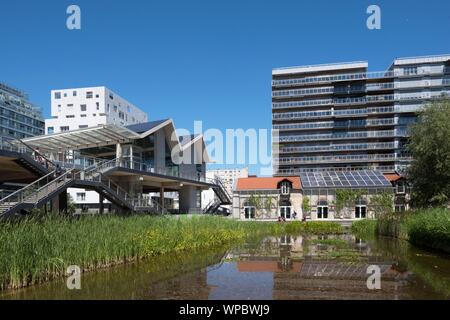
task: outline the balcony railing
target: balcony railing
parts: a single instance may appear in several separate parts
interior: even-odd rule
[[[356,165],[349,167],[350,166],[340,167],[336,166],[331,167],[309,168],[280,168],[276,170],[275,174],[276,176],[285,175],[298,175],[304,172],[313,172],[346,171],[371,170],[377,170],[383,172],[394,172],[397,167],[388,165],[389,166],[366,166]]]
[[[344,144],[321,146],[308,146],[288,147],[284,147],[280,148],[278,154],[284,153],[304,153],[325,152],[346,151],[369,150],[383,150],[396,149],[397,147],[394,142],[388,142],[384,143],[360,143]],[[275,150],[273,154],[277,154]]]
[[[354,139],[377,138],[387,137],[406,136],[407,132],[403,133],[395,130],[381,130],[379,131],[371,131],[349,132],[336,133],[318,134],[290,135],[288,136],[280,136],[279,139],[280,142],[299,142],[304,141],[327,140],[339,140]]]
[[[373,72],[359,73],[345,74],[325,76],[315,77],[308,77],[292,79],[274,80],[272,82],[273,87],[283,86],[295,86],[307,84],[324,83],[343,81],[374,79],[388,78],[392,78],[396,76],[395,72],[387,71],[382,72]]]
[[[279,158],[274,160],[274,163],[280,165],[286,165],[305,164],[318,163],[355,162],[378,161],[388,161],[388,162],[400,160],[407,160],[411,158],[400,157],[395,154],[373,154],[371,155],[344,155],[322,156],[300,157]]]

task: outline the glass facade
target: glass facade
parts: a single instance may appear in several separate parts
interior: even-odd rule
[[[275,175],[297,175],[302,172],[340,170],[354,170],[369,169],[387,172],[403,170],[412,159],[405,148],[409,134],[409,126],[417,121],[417,113],[428,103],[443,96],[450,96],[450,56],[438,56],[397,59],[387,71],[368,72],[368,63],[355,63],[333,64],[329,67],[315,66],[274,69],[272,75],[272,127],[279,139],[273,144],[274,169]]]
[[[19,139],[39,135],[43,135],[45,124],[40,109],[34,106],[28,101],[28,97],[23,93],[0,82],[0,136],[6,136]]]

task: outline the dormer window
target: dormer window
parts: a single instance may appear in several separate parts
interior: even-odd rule
[[[289,181],[285,180],[280,183],[279,188],[282,195],[289,195],[292,187],[292,183]]]

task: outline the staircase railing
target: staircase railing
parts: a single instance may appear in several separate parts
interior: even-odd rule
[[[21,140],[12,138],[4,137],[0,137],[0,149],[3,150],[17,152],[21,154],[25,154],[31,157],[36,161],[40,163],[44,167],[50,170],[54,170],[57,166],[43,154],[29,146]]]
[[[48,174],[40,178],[32,183],[17,191],[0,200],[0,206],[5,207],[2,209],[8,209],[19,203],[26,202],[30,196],[36,193],[42,188],[49,184],[55,177],[55,171],[53,171]]]

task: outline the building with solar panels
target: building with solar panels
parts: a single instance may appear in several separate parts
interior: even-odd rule
[[[238,179],[237,187],[233,194],[233,218],[247,220],[309,220],[350,221],[357,219],[373,218],[375,214],[375,204],[372,200],[372,196],[383,193],[388,193],[394,195],[394,187],[381,171],[365,170],[357,171],[307,172],[301,173],[299,177],[286,177],[264,178],[251,177]],[[338,198],[338,194],[349,190],[357,196],[354,200],[348,202],[340,208],[336,205]],[[272,204],[271,208],[267,207],[268,199]]]
[[[371,196],[385,192],[393,193],[393,188],[391,182],[379,171],[359,170],[361,171],[323,172],[305,172],[300,174],[302,185],[302,194],[304,198],[308,198],[310,208],[309,212],[303,212],[305,219],[318,220],[324,220],[328,219],[337,220],[348,220],[370,218],[374,217],[373,203],[371,201]],[[356,191],[361,195],[354,202],[349,204],[338,210],[336,205],[337,193],[341,190],[352,190]]]
[[[418,112],[428,103],[445,95],[450,96],[450,55],[434,56],[396,59],[388,69],[380,72],[369,72],[367,61],[282,68],[274,69],[272,73],[272,118],[273,128],[279,138],[273,147],[274,173],[279,176],[294,175],[310,171],[359,170],[378,170],[385,173],[402,172],[412,160],[406,149],[409,125],[416,121]]]

